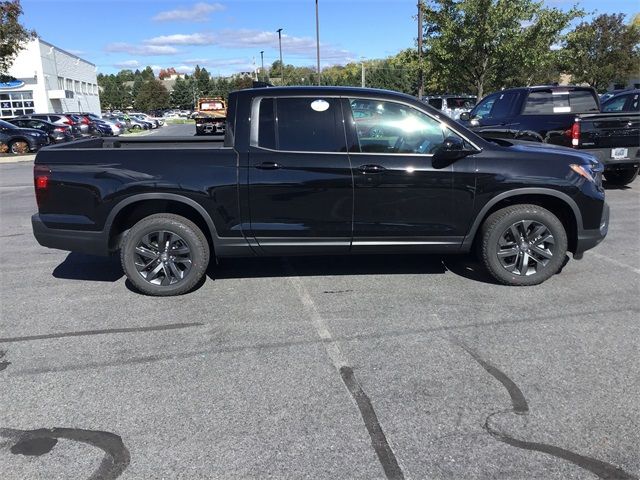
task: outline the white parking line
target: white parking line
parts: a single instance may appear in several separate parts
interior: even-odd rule
[[[291,275],[288,279],[296,291],[306,311],[313,323],[316,331],[320,338],[324,340],[323,345],[335,368],[339,371],[343,367],[348,366],[341,351],[328,328],[328,327],[318,310],[311,296],[299,277],[295,276],[295,272],[289,263],[286,261],[286,268]]]

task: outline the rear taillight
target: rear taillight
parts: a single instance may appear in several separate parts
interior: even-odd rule
[[[59,133],[63,133],[65,132],[65,128],[57,127],[58,128],[54,128],[54,131]]]
[[[34,165],[34,183],[36,196],[36,200],[39,208],[49,187],[49,183],[51,172],[50,168],[46,166],[42,165]]]
[[[67,116],[68,117],[64,117],[67,119],[64,123],[68,125],[75,125],[76,123],[72,118]]]
[[[89,119],[86,117],[81,117],[81,122],[84,124],[89,125],[90,123]]]
[[[571,136],[572,146],[574,147],[578,147],[580,143],[580,137],[581,133],[580,128],[580,123],[576,121],[572,126],[571,129]]]

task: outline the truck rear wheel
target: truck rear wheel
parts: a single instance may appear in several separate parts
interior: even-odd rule
[[[558,272],[564,265],[567,248],[567,235],[563,225],[553,213],[537,205],[522,204],[507,207],[495,212],[488,217],[482,226],[480,247],[482,260],[490,274],[502,284],[515,286],[526,286],[540,284]]]
[[[136,289],[145,294],[157,296],[170,296],[183,294],[192,290],[202,278],[208,266],[210,254],[207,239],[199,228],[190,220],[174,214],[155,214],[141,220],[125,233],[121,243],[121,263],[126,276]]]
[[[637,176],[640,168],[639,166],[635,166],[635,167],[628,169],[608,171],[605,171],[604,175],[607,182],[617,186],[622,186],[627,185],[633,182]]]

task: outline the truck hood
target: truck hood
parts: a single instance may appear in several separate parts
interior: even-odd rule
[[[560,155],[566,156],[571,163],[578,163],[582,165],[593,165],[599,163],[596,157],[588,153],[571,148],[550,144],[545,144],[536,142],[513,140],[493,139],[487,140],[512,151],[527,153],[550,154],[555,156]]]

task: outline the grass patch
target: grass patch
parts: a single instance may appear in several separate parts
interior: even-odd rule
[[[181,118],[177,119],[171,118],[166,118],[164,119],[166,124],[195,124],[194,120],[190,119]]]

